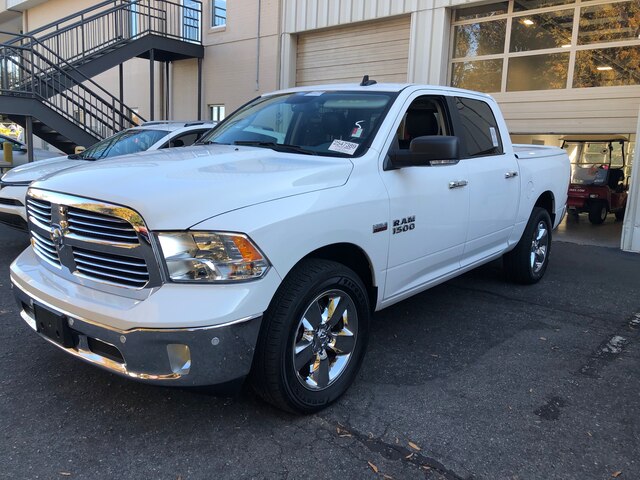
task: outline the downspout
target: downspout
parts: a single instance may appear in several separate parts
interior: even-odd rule
[[[261,0],[258,0],[258,4],[257,27],[257,45],[256,68],[256,86],[255,90],[258,91],[260,90],[260,45],[261,23]]]

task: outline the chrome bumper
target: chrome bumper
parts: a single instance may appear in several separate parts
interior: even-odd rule
[[[170,329],[144,329],[118,330],[83,319],[67,316],[47,303],[28,295],[14,284],[13,289],[19,306],[22,319],[44,339],[68,353],[87,362],[119,375],[154,384],[176,386],[196,386],[222,384],[244,377],[249,373],[262,317],[249,318],[210,327]],[[66,342],[55,340],[48,333],[45,325],[40,326],[36,318],[36,311],[51,314],[65,323]]]

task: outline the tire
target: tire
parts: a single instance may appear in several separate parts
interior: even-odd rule
[[[590,205],[589,210],[589,220],[592,224],[597,225],[602,224],[605,220],[607,216],[607,205],[603,202],[595,202]]]
[[[551,248],[552,232],[552,226],[550,216],[546,210],[535,206],[520,240],[514,249],[503,256],[503,265],[508,278],[514,282],[522,284],[533,284],[537,282],[543,277],[548,265]]]
[[[357,274],[340,263],[319,259],[307,259],[300,262],[285,279],[278,290],[264,316],[256,348],[250,380],[254,390],[266,401],[279,408],[296,413],[313,413],[326,407],[339,398],[353,382],[363,360],[367,346],[370,310],[366,287]],[[332,305],[335,310],[333,315],[328,315]]]
[[[625,220],[624,219],[625,213],[626,208],[615,212],[615,216],[616,220],[621,221]]]

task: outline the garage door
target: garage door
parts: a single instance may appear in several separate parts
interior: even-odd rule
[[[359,82],[365,74],[380,82],[407,82],[407,73],[410,31],[410,17],[405,16],[388,20],[354,25],[298,35],[296,74],[296,82],[298,86],[328,83]]]

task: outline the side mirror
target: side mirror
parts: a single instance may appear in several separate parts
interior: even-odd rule
[[[397,150],[389,152],[387,164],[385,170],[395,169],[404,167],[415,166],[430,166],[432,161],[456,161],[460,160],[459,138],[455,136],[422,136],[412,140],[410,144],[409,150]]]

